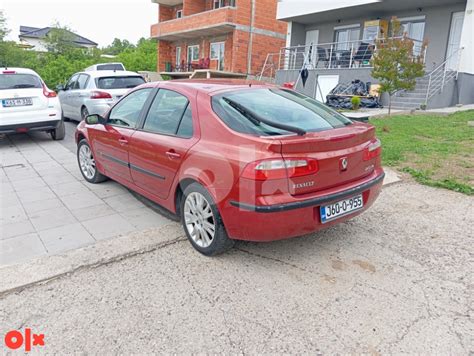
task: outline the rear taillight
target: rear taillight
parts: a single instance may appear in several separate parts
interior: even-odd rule
[[[110,99],[112,98],[111,94],[110,94],[106,92],[100,91],[92,91],[91,94],[90,98],[93,99]]]
[[[16,71],[10,70],[5,70],[1,73],[6,74],[16,74]]]
[[[363,160],[365,161],[370,160],[378,156],[380,156],[381,152],[381,142],[379,139],[375,139],[370,142],[370,143],[366,149],[365,148],[364,153]]]
[[[48,98],[52,98],[57,97],[57,96],[56,92],[52,91],[48,88],[47,87],[44,83],[43,86],[43,95]]]
[[[318,164],[316,160],[303,158],[294,158],[290,159],[273,159],[257,161],[246,165],[241,177],[259,181],[277,179],[281,179],[292,178],[314,174],[318,171]]]

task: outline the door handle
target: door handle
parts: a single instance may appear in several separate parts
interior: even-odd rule
[[[118,139],[119,144],[123,145],[127,145],[128,144],[128,140],[122,137],[123,138]]]
[[[170,150],[166,152],[166,154],[168,157],[168,158],[172,160],[173,159],[177,159],[181,158],[181,155],[173,150]]]

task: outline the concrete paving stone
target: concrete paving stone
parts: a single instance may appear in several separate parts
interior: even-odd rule
[[[28,260],[35,257],[38,257],[47,253],[39,237],[36,233],[31,233],[4,240],[0,240],[0,265],[14,264]]]
[[[57,175],[53,174],[41,175],[41,177],[50,187],[54,187],[57,184],[76,182],[78,181],[76,177],[67,172]]]
[[[3,206],[3,203],[0,209],[0,224],[6,223],[5,224],[20,222],[24,221],[28,221],[28,217],[22,205],[19,204],[7,206]]]
[[[105,202],[115,210],[119,212],[123,212],[135,209],[144,207],[144,204],[139,201],[135,198],[129,193],[123,194],[110,197],[104,199]]]
[[[1,166],[6,167],[8,167],[14,165],[28,165],[28,163],[26,159],[19,153],[13,153],[0,158]]]
[[[89,220],[100,217],[116,214],[117,212],[108,205],[103,203],[93,206],[75,209],[71,210],[72,214],[81,222]]]
[[[99,240],[127,234],[136,230],[134,226],[126,220],[119,214],[111,215],[90,220],[83,222],[82,224],[95,239]]]
[[[55,208],[36,212],[29,215],[31,222],[37,231],[41,231],[77,222],[74,216],[66,209],[59,207],[60,208]]]
[[[9,191],[11,192],[0,193],[0,198],[1,196],[0,202],[0,206],[4,208],[7,208],[12,205],[20,205],[21,203],[19,198],[16,192],[13,192]]]
[[[71,210],[89,207],[101,204],[102,200],[97,197],[96,195],[89,191],[89,192],[82,193],[79,195],[68,195],[61,197],[61,199],[66,207]]]
[[[35,152],[23,152],[23,154],[27,161],[32,164],[46,162],[50,162],[51,160],[51,156],[45,152],[40,149],[39,150],[41,151]]]
[[[68,173],[69,172],[62,167],[60,166],[56,166],[58,167],[53,167],[46,169],[45,169],[38,171],[39,175],[41,176],[46,175],[50,176],[51,175],[61,176],[62,175],[67,175]]]
[[[15,190],[17,191],[30,190],[34,188],[45,187],[46,183],[40,178],[42,177],[37,176],[37,177],[20,180],[13,180],[11,183]]]
[[[8,181],[1,181],[0,184],[0,196],[10,194],[15,192],[15,191],[12,184]]]
[[[45,210],[57,208],[61,208],[65,209],[67,208],[63,205],[62,201],[55,197],[51,197],[51,199],[39,200],[41,201],[27,202],[23,203],[23,206],[27,214],[32,214]]]
[[[136,228],[139,230],[142,230],[159,227],[170,223],[170,220],[156,212],[147,207],[142,208],[134,209],[127,211],[121,212],[120,215],[121,215]]]
[[[55,193],[58,195],[56,196],[63,197],[69,195],[76,195],[74,194],[80,195],[85,194],[90,192],[90,190],[88,189],[82,184],[78,181],[73,181],[75,182],[70,182],[58,184],[54,184],[53,188]]]
[[[34,228],[30,221],[25,221],[10,223],[4,223],[0,222],[0,240],[7,239],[26,234],[35,232]]]
[[[39,187],[31,189],[25,190],[27,189],[17,192],[17,193],[22,203],[24,203],[45,200],[50,199],[55,196],[53,192],[49,187],[45,186],[46,187]]]
[[[38,172],[42,174],[48,174],[49,171],[56,170],[57,170],[63,167],[60,164],[55,161],[49,156],[49,160],[45,162],[32,163],[32,167]]]
[[[38,177],[38,173],[30,167],[28,166],[13,166],[9,167],[4,167],[4,170],[10,180],[10,181],[17,180],[27,179],[31,178]]]
[[[39,232],[39,236],[44,245],[49,253],[56,253],[84,246],[95,242],[95,240],[85,228],[79,223],[75,223]]]
[[[102,198],[107,198],[123,194],[129,194],[129,191],[125,187],[118,183],[111,180],[98,184],[91,184],[84,180],[81,182],[89,189],[95,193],[98,197]]]

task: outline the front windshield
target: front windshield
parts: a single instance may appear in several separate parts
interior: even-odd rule
[[[218,116],[232,129],[238,132],[262,136],[290,134],[288,131],[276,128],[269,125],[251,120],[231,106],[225,99],[229,99],[239,104],[265,119],[277,123],[291,126],[302,129],[307,132],[315,132],[343,127],[353,122],[333,110],[311,98],[291,90],[277,89],[256,89],[254,90],[241,90],[217,95],[213,97],[212,102],[213,109]]]

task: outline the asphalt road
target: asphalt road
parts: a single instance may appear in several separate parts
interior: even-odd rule
[[[386,187],[372,209],[351,221],[307,237],[266,244],[239,243],[233,251],[217,258],[206,258],[195,252],[187,241],[181,241],[154,251],[117,262],[81,270],[71,275],[0,298],[0,336],[10,329],[30,328],[45,335],[45,346],[35,350],[53,353],[215,353],[370,353],[473,354],[474,336],[472,278],[474,248],[472,219],[474,210],[473,197],[405,182]]]

